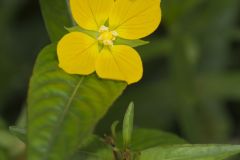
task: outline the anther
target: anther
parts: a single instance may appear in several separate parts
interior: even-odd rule
[[[100,27],[99,31],[100,33],[104,32],[109,31],[109,28],[103,25],[103,26]]]
[[[98,38],[96,39],[99,41],[103,44],[107,46],[113,46],[113,41],[115,41],[117,36],[118,36],[118,33],[115,31],[110,31],[109,28],[103,25],[103,26],[100,27],[99,32],[100,33]]]
[[[115,31],[111,31],[112,35],[115,37],[117,37],[119,34]]]

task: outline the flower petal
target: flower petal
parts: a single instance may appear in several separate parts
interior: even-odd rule
[[[142,78],[143,72],[142,62],[140,57],[136,51],[132,48],[128,46],[122,45],[115,45],[117,46],[113,46],[110,50],[109,48],[104,48],[99,55],[99,56],[96,63],[96,71],[99,77],[107,79],[120,80],[125,81],[129,84],[134,83],[138,81]]]
[[[103,26],[104,24],[108,18],[109,14],[110,13],[114,3],[114,0],[70,0],[70,4],[73,16],[78,25],[85,29],[90,30],[98,31],[102,24]]]
[[[143,0],[116,0],[115,4],[109,17],[109,20],[110,28],[117,31],[120,37],[128,39],[139,39],[144,37],[150,34],[155,30],[156,30],[161,21],[161,17],[160,0],[147,0],[149,1]]]
[[[80,32],[73,32],[66,35],[62,38],[58,44],[57,48],[57,52],[59,61],[59,67],[63,69],[66,72],[70,74],[76,74],[87,75],[93,73],[95,70],[95,64],[98,53],[98,44],[96,40],[87,35]]]

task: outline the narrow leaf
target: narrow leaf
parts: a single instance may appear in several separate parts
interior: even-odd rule
[[[88,76],[71,75],[66,73],[59,68],[56,53],[56,45],[50,45],[44,49],[39,56],[35,65],[34,72],[30,84],[28,99],[28,159],[35,160],[33,159],[44,160],[64,160],[70,157],[80,144],[82,144],[91,132],[96,124],[105,114],[114,101],[119,97],[127,85],[123,82],[99,79],[95,74]]]
[[[111,126],[111,129],[112,137],[115,139],[117,135],[116,130],[117,127],[119,123],[119,121],[115,121]]]
[[[123,139],[124,147],[127,148],[128,148],[129,145],[131,141],[133,129],[134,112],[134,104],[132,101],[129,105],[124,118],[123,123]]]
[[[138,40],[131,40],[125,39],[118,37],[117,38],[114,42],[115,45],[127,45],[133,47],[137,47],[145,45],[149,43],[148,41]],[[94,38],[97,38],[99,34],[98,32],[86,30],[78,26],[74,26],[74,27],[67,28],[66,26],[66,30],[68,30],[70,32],[82,32]]]
[[[99,34],[98,32],[87,30],[82,28],[78,26],[73,26],[75,27],[68,27],[70,28],[66,27],[64,28],[69,32],[81,32],[86,34],[94,38],[94,39],[98,39],[97,38]]]
[[[240,146],[238,145],[176,145],[174,146],[161,146],[148,149],[141,152],[141,156],[140,160],[222,160],[236,154],[240,152]]]
[[[137,40],[129,40],[121,38],[118,37],[115,42],[115,45],[127,45],[135,48],[136,47],[143,46],[149,43],[148,41],[140,40],[141,39]]]

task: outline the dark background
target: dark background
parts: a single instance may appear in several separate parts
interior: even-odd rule
[[[102,134],[108,132],[111,124],[115,120],[121,120],[124,114],[125,109],[130,101],[134,101],[136,114],[135,121],[136,127],[155,128],[173,132],[184,138],[192,143],[229,143],[240,144],[240,0],[162,0],[163,20],[157,31],[152,36],[145,38],[151,42],[149,45],[138,48],[144,62],[144,78],[140,83],[130,86],[120,99],[116,102],[107,115],[99,124],[96,130],[97,133]],[[8,133],[8,126],[18,123],[23,123],[21,114],[25,106],[28,84],[36,56],[43,47],[50,43],[40,11],[39,5],[37,0],[0,0],[0,120],[0,152],[3,156],[0,155],[0,159],[7,159],[13,155],[18,155],[11,150],[23,149],[18,143],[12,142],[11,137]],[[6,135],[9,139],[2,135]]]

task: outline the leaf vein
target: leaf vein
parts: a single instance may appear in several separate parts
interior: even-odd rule
[[[81,78],[74,89],[71,95],[64,108],[64,110],[61,114],[57,122],[56,127],[53,128],[53,131],[51,135],[52,135],[52,140],[51,138],[49,144],[47,148],[47,153],[45,153],[45,158],[44,156],[43,160],[46,160],[50,158],[47,156],[51,155],[48,153],[50,153],[53,146],[60,132],[59,131],[61,127],[62,122],[63,124],[64,119],[66,116],[70,108],[74,98],[76,96],[77,92],[79,89],[82,83],[83,83],[84,77],[81,77]]]

